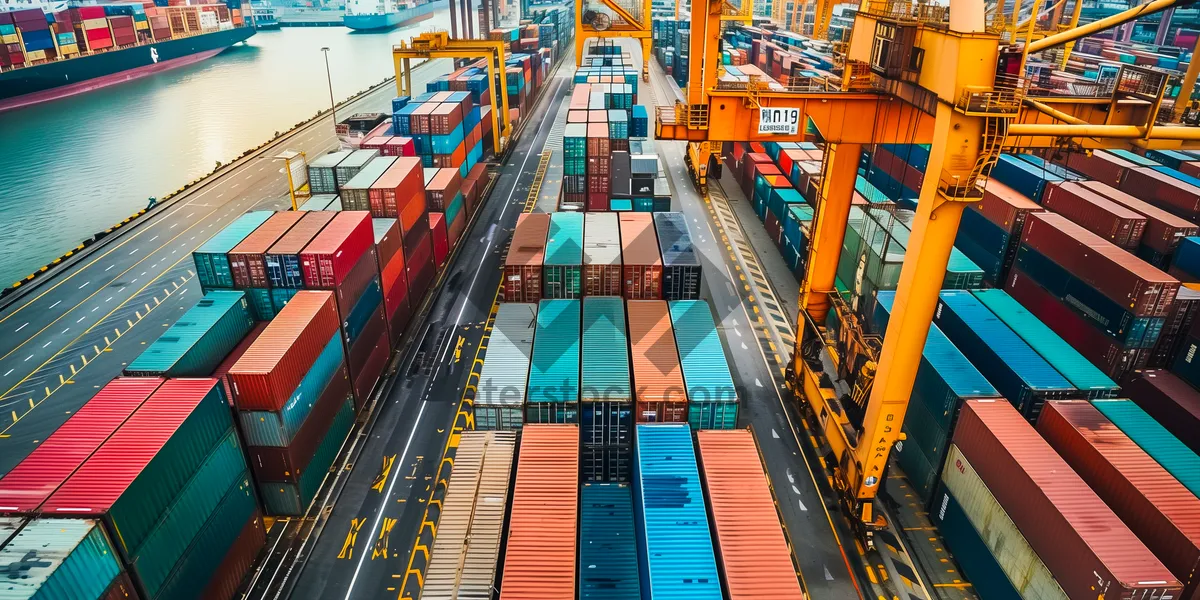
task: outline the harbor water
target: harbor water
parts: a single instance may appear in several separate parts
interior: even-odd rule
[[[209,60],[123,84],[28,108],[0,113],[0,146],[9,154],[0,161],[0,267],[0,287],[17,281],[92,235],[145,207],[150,197],[160,197],[211,170],[218,161],[225,162],[329,106],[329,93],[321,47],[328,47],[334,95],[339,101],[392,75],[391,46],[424,31],[449,29],[449,11],[438,11],[431,19],[382,33],[353,33],[345,28],[292,28],[259,32],[244,45],[236,46]]]

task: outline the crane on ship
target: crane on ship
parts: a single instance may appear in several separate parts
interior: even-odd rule
[[[1003,27],[989,27],[983,0],[950,0],[949,7],[898,0],[862,0],[846,51],[841,92],[792,91],[754,79],[739,85],[721,82],[719,52],[722,22],[737,9],[720,0],[694,0],[691,14],[690,63],[685,101],[656,109],[656,138],[687,141],[694,180],[699,187],[722,142],[807,141],[811,130],[825,143],[821,181],[800,297],[800,320],[787,377],[788,388],[828,447],[826,461],[843,507],[865,547],[873,547],[873,535],[888,523],[876,500],[893,444],[902,439],[901,428],[963,209],[980,198],[990,172],[1005,147],[1068,148],[1078,152],[1098,148],[1200,148],[1200,128],[1175,126],[1178,117],[1161,109],[1169,77],[1161,71],[1128,65],[1121,70],[1111,90],[1086,97],[1036,96],[1021,77],[1028,54],[1062,46],[1085,36],[1176,4],[1179,0],[1158,0],[1093,23],[1041,36],[1016,49],[1002,44]],[[882,341],[867,335],[833,286],[863,146],[887,143],[932,145],[887,331]],[[1193,60],[1185,85],[1193,86],[1200,63]]]

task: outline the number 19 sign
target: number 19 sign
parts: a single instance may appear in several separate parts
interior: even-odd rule
[[[798,108],[765,108],[760,108],[758,134],[780,134],[797,135],[799,128],[800,112]]]

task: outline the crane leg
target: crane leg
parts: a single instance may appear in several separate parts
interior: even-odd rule
[[[642,81],[648,83],[650,80],[650,64],[652,49],[652,38],[648,37],[645,37],[640,40],[641,44],[642,66]]]
[[[828,295],[833,292],[837,268],[854,191],[862,144],[827,144],[825,173],[823,173],[821,194],[824,199],[819,204],[815,222],[816,230],[810,245],[806,274],[801,293],[801,309],[805,311],[818,323],[823,323],[830,307]]]

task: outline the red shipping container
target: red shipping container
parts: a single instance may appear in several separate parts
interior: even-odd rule
[[[368,190],[369,199],[372,216],[398,218],[400,208],[411,206],[413,196],[423,194],[423,180],[421,160],[415,157],[399,157]]]
[[[1200,500],[1089,402],[1082,400],[1048,402],[1038,418],[1037,430],[1042,436],[1180,582],[1186,582],[1182,597],[1193,600],[1200,594],[1200,535]],[[1128,402],[1124,400],[1097,400],[1097,402]]]
[[[611,157],[607,156],[592,156],[587,158],[587,174],[589,177],[594,176],[603,176],[607,179],[610,173],[611,165]]]
[[[781,173],[791,173],[795,163],[807,160],[807,156],[802,150],[796,149],[781,150],[778,161],[778,167]]]
[[[1146,222],[1144,217],[1130,209],[1109,200],[1085,187],[1073,182],[1049,183],[1043,193],[1042,206],[1046,209],[1065,216],[1073,222],[1118,246],[1127,249],[1136,248],[1140,243]]]
[[[609,196],[607,192],[602,192],[598,193],[589,193],[585,195],[586,199],[586,205],[587,211],[605,211],[609,210]],[[569,194],[567,200],[570,202],[578,202],[578,200],[571,198]]]
[[[550,220],[550,215],[546,213],[526,213],[519,216],[506,259],[504,273],[504,300],[508,302],[536,302],[541,299],[541,272]]]
[[[381,150],[392,138],[389,136],[376,136],[364,140],[359,144],[359,149],[368,150]]]
[[[648,300],[661,299],[662,295],[661,287],[662,263],[652,217],[650,213],[620,213],[619,220],[622,247],[623,279],[624,297],[628,300]]]
[[[1112,300],[1126,306],[1137,316],[1164,316],[1168,313],[1180,286],[1180,282],[1060,215],[1049,213],[1032,213],[1026,222],[1021,241]]]
[[[239,409],[273,411],[280,410],[329,341],[339,330],[339,320],[333,294],[327,291],[301,290],[292,298],[268,325],[260,336],[230,370],[227,376],[234,393],[234,402]]]
[[[407,278],[403,274],[393,283],[391,288],[384,290],[384,306],[392,347],[397,347],[411,316],[411,308],[409,303]]]
[[[379,279],[378,261],[373,244],[335,290],[335,298],[339,315],[343,321],[349,318],[350,313],[370,283]]]
[[[0,480],[0,514],[32,514],[158,389],[165,380],[161,378],[140,378],[120,377],[109,382]]]
[[[310,289],[332,289],[338,286],[367,250],[373,247],[373,230],[370,213],[363,211],[348,211],[339,213],[301,253],[302,268],[306,287]]]
[[[971,400],[963,404],[953,438],[954,442],[1067,594],[1073,598],[1153,598],[1176,597],[1183,587],[1090,488],[1007,401]]]
[[[447,226],[448,244],[451,250],[456,247],[457,243],[461,238],[465,230],[467,219],[464,211],[460,211],[455,220]]]
[[[1090,157],[1081,152],[1072,152],[1061,158],[1052,158],[1055,162],[1092,179],[1115,187],[1119,186],[1127,170],[1137,168],[1136,164],[1110,153],[1097,150]]]
[[[225,358],[218,366],[211,375],[214,378],[220,379],[225,390],[228,404],[233,407],[233,392],[227,376],[229,371],[246,352],[267,327],[269,321],[257,322],[253,328]]]
[[[449,135],[453,133],[455,128],[462,124],[463,118],[463,114],[461,104],[457,103],[443,103],[437,105],[430,114],[430,133],[434,135]]]
[[[587,175],[587,190],[589,194],[603,194],[606,198],[611,191],[611,178],[607,175]]]
[[[1041,206],[995,179],[989,179],[983,197],[979,202],[970,204],[969,208],[976,210],[991,222],[999,226],[1010,234],[1019,234],[1023,228],[1026,217],[1030,212],[1040,212],[1044,210]]]
[[[427,102],[418,105],[413,111],[410,116],[410,127],[413,134],[430,134],[431,119],[431,115],[437,104],[433,102]]]
[[[265,529],[261,516],[256,512],[243,527],[229,550],[212,575],[200,597],[206,600],[231,600],[237,592],[246,576],[250,571],[266,544]],[[118,600],[129,600],[123,597]]]
[[[1171,433],[1195,452],[1200,453],[1200,392],[1170,372],[1163,370],[1147,370],[1138,372],[1122,384],[1122,392]]]
[[[229,262],[236,288],[267,288],[270,284],[267,274],[265,261],[268,250],[296,224],[307,212],[276,212],[228,253]]]
[[[1179,216],[1194,222],[1200,220],[1200,188],[1148,167],[1140,167],[1127,171],[1119,189]]]
[[[462,188],[462,192],[464,199],[464,214],[469,215],[474,214],[478,198],[479,181],[469,179],[464,181]]]
[[[440,212],[431,212],[429,215],[430,228],[432,236],[433,250],[433,258],[435,265],[440,268],[445,264],[445,260],[449,250],[448,234],[447,232],[444,214]]]
[[[444,212],[455,196],[461,192],[462,186],[462,178],[460,169],[456,168],[439,169],[425,186],[426,208],[431,211]]]
[[[414,312],[419,308],[436,271],[432,258],[432,246],[430,234],[428,231],[410,247],[406,246],[405,261],[406,278],[408,282],[408,290],[409,304]]]
[[[281,214],[297,214],[302,215],[297,223],[266,251],[265,261],[279,263],[281,257],[298,257],[300,253],[338,213],[331,211],[307,211],[299,213],[277,213]]]
[[[1171,254],[1184,237],[1196,235],[1200,230],[1196,224],[1150,204],[1116,188],[1097,181],[1082,181],[1078,184],[1087,188],[1146,217],[1147,221],[1142,238],[1142,245],[1162,254]]]
[[[388,219],[373,219],[373,231],[375,240],[376,256],[378,263],[377,267],[381,275],[381,280],[385,285],[394,281],[394,272],[391,279],[386,279],[382,277],[390,265],[397,261],[403,266],[403,243],[398,221],[393,218]]]
[[[416,156],[414,140],[410,137],[397,136],[389,139],[380,149],[383,156],[409,157]]]
[[[314,455],[318,446],[324,438],[335,415],[351,395],[351,382],[347,368],[344,362],[335,373],[287,447],[263,447],[247,446],[246,451],[256,482],[288,482],[297,483]]]
[[[603,123],[589,123],[587,131],[587,156],[607,156],[611,154],[611,143],[609,137],[609,128],[607,122]]]
[[[1194,177],[1200,178],[1200,161],[1189,161],[1180,163],[1178,170],[1187,175]]]

